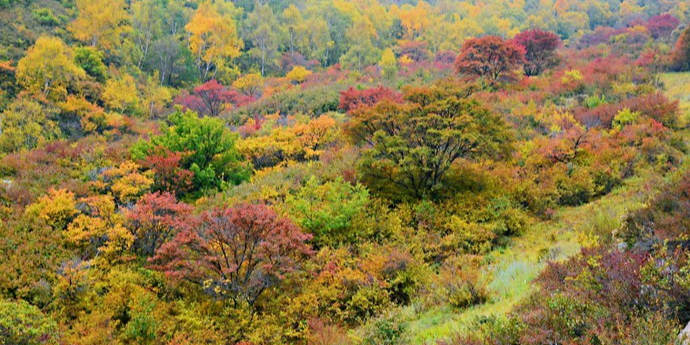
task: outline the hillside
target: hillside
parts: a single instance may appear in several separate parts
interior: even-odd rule
[[[205,344],[404,345],[681,344],[680,331],[690,322],[689,195],[690,53],[690,2],[679,0],[583,0],[394,1],[380,0],[236,1],[210,0],[0,0],[0,345],[200,345]]]

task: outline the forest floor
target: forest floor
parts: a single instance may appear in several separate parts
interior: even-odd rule
[[[647,199],[657,190],[656,186],[662,185],[665,178],[650,172],[641,172],[636,177],[629,179],[609,194],[585,205],[559,209],[551,220],[536,222],[530,225],[524,235],[512,239],[508,246],[496,249],[487,255],[486,275],[490,281],[488,286],[491,292],[490,302],[462,310],[457,310],[450,306],[437,306],[424,309],[414,306],[405,307],[398,311],[397,318],[405,324],[406,333],[410,335],[410,343],[415,345],[432,344],[472,330],[478,322],[485,318],[505,316],[534,289],[534,280],[550,261],[564,260],[578,253],[583,245],[599,236],[610,236],[612,231],[618,228],[622,216],[629,211],[642,207]],[[660,79],[665,86],[667,96],[680,102],[682,124],[688,124],[690,119],[690,73],[660,74]],[[690,142],[690,132],[685,129],[685,138]],[[685,171],[688,167],[687,161],[680,170]]]

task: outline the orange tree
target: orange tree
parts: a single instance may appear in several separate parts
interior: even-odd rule
[[[456,59],[455,64],[455,69],[458,74],[462,74],[469,79],[486,78],[490,84],[494,84],[501,81],[511,81],[517,78],[515,70],[525,63],[525,48],[512,41],[507,41],[497,36],[484,36],[486,37],[468,39],[463,45],[460,53]]]

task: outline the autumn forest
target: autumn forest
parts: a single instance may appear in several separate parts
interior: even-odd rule
[[[690,0],[0,0],[0,345],[589,345],[689,345],[690,337]]]

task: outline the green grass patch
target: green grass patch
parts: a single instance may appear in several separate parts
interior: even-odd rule
[[[666,97],[679,101],[680,115],[681,125],[686,126],[690,123],[690,72],[684,72],[682,73],[664,73],[660,75],[660,79],[664,85]]]
[[[488,286],[492,294],[491,300],[487,303],[463,310],[457,310],[447,306],[438,306],[420,311],[411,307],[405,308],[405,317],[412,344],[435,344],[439,340],[449,339],[458,334],[472,332],[476,321],[487,317],[507,315],[520,301],[527,297],[534,288],[534,280],[549,261],[566,259],[578,253],[581,247],[579,242],[583,234],[608,235],[618,226],[621,216],[629,211],[643,206],[651,185],[655,185],[654,178],[652,173],[627,180],[625,184],[604,197],[582,206],[562,208],[556,214],[553,220],[536,222],[532,224],[523,236],[514,238],[507,247],[495,250],[487,255],[487,262],[491,263],[484,270],[493,279]]]

